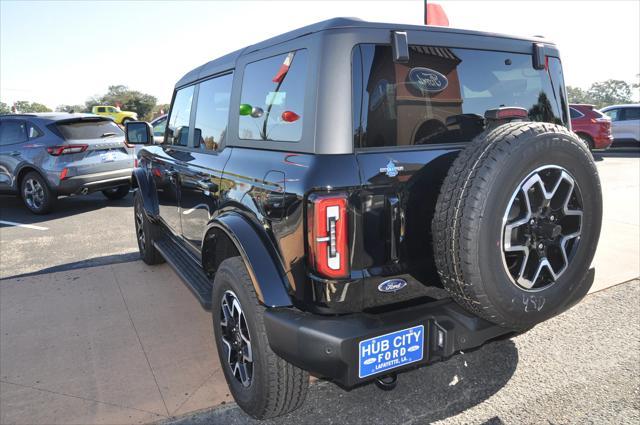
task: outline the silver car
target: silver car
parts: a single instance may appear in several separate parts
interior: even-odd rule
[[[640,147],[640,104],[628,104],[624,105],[612,105],[601,109],[601,112],[610,117],[612,122],[613,147],[620,147],[624,146],[635,147]]]
[[[125,145],[123,131],[111,118],[87,114],[69,113],[8,114],[0,116],[0,193],[14,193],[19,195],[28,209],[37,214],[44,214],[50,212],[58,196],[84,194],[101,190],[108,199],[121,199],[129,193],[131,171],[134,165],[133,148]]]

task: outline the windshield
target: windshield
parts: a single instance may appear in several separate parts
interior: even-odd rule
[[[115,137],[120,136],[124,136],[124,134],[120,127],[110,120],[80,120],[78,121],[65,122],[55,124],[55,127],[63,138],[67,140],[95,139]]]
[[[567,125],[567,109],[560,64],[558,58],[549,58],[548,69],[537,70],[533,68],[531,55],[503,52],[424,46],[410,46],[410,59],[408,63],[393,63],[391,46],[366,44],[354,49],[354,127],[357,147],[401,146],[467,142],[484,130],[486,110],[503,107],[519,107],[527,110],[529,120]]]

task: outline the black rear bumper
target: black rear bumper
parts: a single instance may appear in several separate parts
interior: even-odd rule
[[[298,367],[334,381],[344,387],[351,387],[387,374],[442,360],[460,351],[478,347],[492,339],[513,334],[511,330],[494,325],[467,312],[450,299],[445,299],[417,306],[380,314],[369,314],[361,313],[344,316],[322,316],[287,308],[277,308],[267,309],[264,318],[270,346],[276,354]],[[426,331],[423,360],[387,372],[383,372],[360,379],[358,371],[359,342],[373,337],[423,324]]]

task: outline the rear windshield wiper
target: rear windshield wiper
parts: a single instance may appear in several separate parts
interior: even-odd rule
[[[103,133],[100,137],[102,138],[115,136],[117,134],[113,132],[105,132],[107,133]]]

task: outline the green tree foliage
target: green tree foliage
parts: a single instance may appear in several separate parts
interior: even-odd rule
[[[567,96],[570,103],[577,104],[581,104],[590,103],[587,97],[587,93],[582,89],[578,87],[567,86]]]
[[[11,110],[9,106],[5,103],[4,102],[0,102],[0,114],[7,114],[11,112]]]
[[[51,109],[44,105],[36,102],[20,101],[15,101],[15,105],[18,112],[25,113],[51,112]]]
[[[567,86],[567,95],[570,103],[581,103],[592,104],[599,109],[612,104],[621,104],[632,103],[632,86],[625,81],[610,79],[609,80],[593,83],[588,90],[585,91],[577,87]]]
[[[593,83],[587,92],[588,96],[593,100],[593,104],[599,109],[606,106],[614,104],[623,104],[632,102],[632,93],[630,85],[624,81],[620,80],[609,79],[605,81]]]
[[[85,105],[66,105],[62,104],[64,105],[58,105],[55,110],[57,112],[77,112],[75,113],[82,112],[87,112]]]
[[[140,118],[144,118],[150,115],[156,105],[157,100],[154,96],[130,89],[126,86],[122,85],[114,85],[108,87],[108,92],[102,96],[96,96],[89,98],[85,103],[86,110],[91,110],[93,106],[100,105],[104,105],[113,106],[120,105],[121,109],[124,110],[136,112]]]

